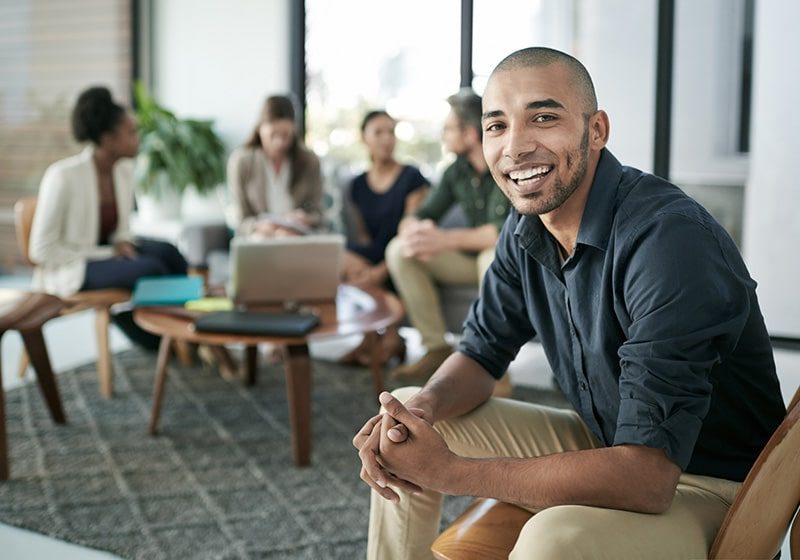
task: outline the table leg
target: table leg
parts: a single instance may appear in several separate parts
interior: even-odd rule
[[[245,384],[248,386],[252,386],[256,383],[258,360],[258,346],[256,345],[246,346],[245,353]]]
[[[168,365],[173,339],[165,334],[161,339],[158,354],[153,396],[153,403],[149,425],[149,435],[157,435],[157,429],[167,376]]]
[[[54,376],[41,329],[21,333],[25,347],[31,363],[35,371],[38,384],[54,422],[61,424],[66,422],[56,381]]]
[[[304,466],[310,464],[311,438],[311,366],[307,344],[285,346],[284,351],[285,372],[287,385],[287,392],[294,461],[297,466]]]
[[[375,331],[364,336],[369,337],[370,359],[369,367],[373,378],[373,386],[375,391],[376,401],[378,397],[384,390],[383,373],[384,368],[382,342],[382,336]]]

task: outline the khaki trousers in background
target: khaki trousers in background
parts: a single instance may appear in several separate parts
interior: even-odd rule
[[[680,479],[671,508],[663,514],[655,515],[586,506],[557,506],[546,509],[533,516],[524,527],[509,558],[516,559],[653,559],[706,558],[717,531],[741,484],[727,480],[684,474]],[[468,414],[439,423],[435,426],[455,453],[470,457],[536,457],[564,451],[596,448],[601,445],[574,411],[562,410],[511,400],[494,398]],[[430,491],[414,496],[397,490],[401,498],[397,505],[372,492],[369,527],[368,560],[432,559],[430,546],[438,535],[443,495]],[[407,386],[394,392],[403,403],[420,389]]]
[[[437,284],[464,285],[481,285],[484,276],[494,258],[494,248],[484,250],[476,255],[472,255],[459,251],[451,251],[440,254],[428,261],[421,261],[412,257],[404,257],[402,249],[402,242],[395,237],[386,248],[385,259],[394,285],[401,297],[413,327],[420,331],[423,344],[428,351],[446,348],[448,345],[445,339],[446,328],[440,300],[437,289]]]

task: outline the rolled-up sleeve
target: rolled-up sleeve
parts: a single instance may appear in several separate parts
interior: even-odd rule
[[[477,362],[498,380],[505,372],[509,364],[516,356],[521,346],[534,337],[535,333],[528,316],[520,275],[520,265],[516,260],[520,258],[521,249],[513,233],[515,223],[506,223],[502,230],[497,244],[495,258],[485,275],[480,298],[474,302],[464,323],[464,335],[457,349]]]
[[[689,463],[704,419],[709,411],[713,387],[709,380],[710,371],[734,350],[750,313],[750,296],[755,286],[743,266],[729,262],[731,240],[721,237],[699,216],[675,213],[658,215],[628,238],[621,259],[626,262],[621,282],[614,288],[621,291],[617,300],[624,301],[630,318],[627,341],[620,347],[620,403],[614,444],[634,444],[663,449],[671,460],[684,470]]]

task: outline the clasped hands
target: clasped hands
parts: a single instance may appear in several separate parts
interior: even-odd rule
[[[423,261],[429,260],[438,254],[450,249],[447,243],[447,236],[431,219],[420,220],[413,218],[407,218],[403,223],[399,231],[399,236],[403,244],[403,255],[407,257],[413,257]]]
[[[419,493],[426,489],[444,491],[444,483],[447,479],[450,465],[458,457],[450,451],[443,439],[430,423],[431,413],[420,408],[406,407],[389,393],[385,392],[378,397],[386,412],[371,417],[353,438],[353,445],[358,451],[362,464],[360,478],[385,499],[398,503],[400,497],[392,487],[412,493]]]
[[[296,209],[289,212],[280,219],[261,218],[256,223],[254,227],[254,232],[263,237],[291,237],[303,235],[302,228],[310,228],[312,221],[310,217],[304,210]]]
[[[115,243],[114,244],[114,251],[116,256],[125,259],[131,260],[137,258],[138,254],[137,248],[133,243],[125,241],[120,241]]]

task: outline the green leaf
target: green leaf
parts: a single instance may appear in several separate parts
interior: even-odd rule
[[[134,83],[134,97],[140,137],[139,153],[136,160],[134,176],[137,187],[140,192],[157,195],[169,187],[182,193],[189,185],[194,185],[198,192],[210,192],[225,181],[225,146],[213,130],[213,120],[179,119],[175,114],[158,104],[140,81]]]

